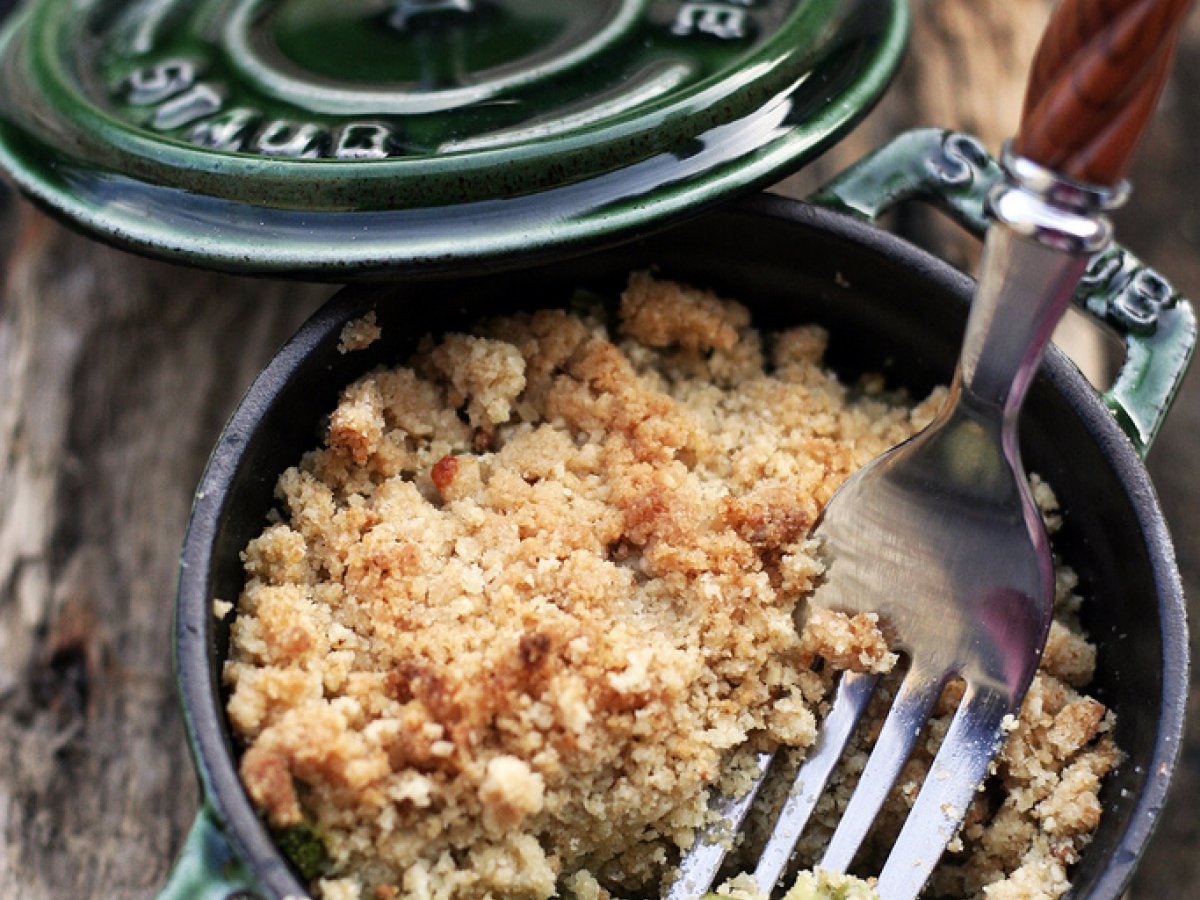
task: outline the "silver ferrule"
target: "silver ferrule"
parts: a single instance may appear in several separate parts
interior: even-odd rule
[[[1106,214],[1124,203],[1129,194],[1128,181],[1112,187],[1082,183],[1062,176],[1028,159],[1013,154],[1010,143],[1003,148],[1001,163],[1008,177],[993,188],[988,197],[988,208],[994,218],[1025,238],[1067,253],[1089,255],[1104,249],[1112,238],[1112,225]]]
[[[959,387],[972,402],[1003,408],[1006,425],[1014,430],[1017,415],[1042,353],[1092,255],[1106,247],[1112,236],[1112,225],[1105,213],[1121,204],[1129,193],[1127,184],[1111,188],[1082,184],[1060,176],[1031,161],[1015,156],[1007,146],[1002,161],[1008,178],[991,192],[988,203],[996,221],[987,234],[977,292],[971,310],[959,365]]]

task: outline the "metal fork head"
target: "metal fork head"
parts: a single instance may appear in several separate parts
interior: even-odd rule
[[[1003,740],[1005,717],[1016,714],[1039,660],[1053,609],[1053,567],[1047,538],[1004,418],[978,405],[957,380],[939,418],[922,433],[869,464],[837,492],[824,511],[814,536],[832,550],[823,579],[807,607],[878,614],[891,644],[911,661],[863,772],[819,865],[828,871],[847,871],[917,741],[923,726],[948,681],[957,677],[967,683],[964,698],[915,806],[879,878],[883,900],[917,895],[956,829]],[[806,823],[872,695],[877,676],[845,674],[817,742],[798,774],[753,876],[760,891],[768,896],[784,871]],[[730,837],[712,837],[689,856],[667,900],[697,896],[695,883],[710,884]],[[730,802],[737,805],[736,831],[750,801],[744,796]]]
[[[1013,443],[1005,438],[1006,424],[978,408],[958,384],[948,407],[930,429],[878,460],[849,482],[827,507],[816,536],[834,550],[823,583],[810,600],[810,607],[878,613],[893,646],[909,658],[909,666],[863,773],[822,860],[821,867],[842,872],[849,867],[910,754],[936,701],[952,677],[965,681],[965,696],[918,800],[880,876],[881,897],[915,897],[958,826],[1003,739],[1005,718],[1016,714],[1038,664],[1053,612],[1053,564],[1046,535]],[[862,690],[839,697],[856,719],[867,702]],[[826,751],[839,756],[845,742]]]
[[[966,691],[920,792],[880,874],[878,888],[883,900],[915,899],[957,829],[1004,739],[1006,719],[1017,714],[1040,657],[1053,613],[1053,564],[1046,535],[1024,473],[1016,435],[1019,411],[1045,347],[1090,256],[1109,239],[1110,226],[1100,213],[1121,192],[1072,188],[1060,204],[1053,176],[1034,166],[1033,177],[1002,187],[991,200],[1000,225],[989,230],[980,280],[948,402],[928,429],[865,467],[841,487],[825,509],[814,535],[825,545],[828,561],[823,583],[809,600],[809,607],[878,614],[893,645],[911,662],[862,774],[821,861],[821,868],[841,872],[851,864],[949,679],[962,678]],[[798,775],[753,876],[761,893],[768,896],[786,867],[801,832],[871,697],[875,675],[845,675],[817,742]],[[667,900],[683,900],[707,889],[719,863],[719,838],[709,833],[685,859]]]
[[[1003,424],[975,409],[956,384],[950,402],[930,429],[876,460],[843,486],[827,506],[814,535],[836,551],[807,607],[878,614],[885,633],[910,662],[861,777],[820,862],[820,868],[843,873],[849,867],[918,740],[926,720],[948,681],[957,677],[966,682],[966,693],[914,808],[880,875],[879,890],[884,900],[917,895],[958,826],[1003,741],[1005,717],[1015,715],[1037,665],[1053,609],[1053,565],[1045,532],[1012,443],[1002,439]],[[768,896],[786,868],[798,840],[876,687],[877,675],[846,673],[815,745],[798,774],[753,875],[760,891]],[[712,837],[689,856],[667,900],[696,896],[700,854],[707,854],[705,888],[710,884],[730,837]],[[750,799],[744,796],[731,801],[732,829],[739,828]],[[769,760],[759,758],[764,774]]]
[[[913,439],[876,460],[843,486],[826,508],[814,536],[831,551],[823,583],[809,600],[809,607],[878,614],[893,646],[911,657],[922,680],[943,682],[952,675],[1014,695],[1023,694],[1036,667],[1053,603],[1053,567],[1046,534],[1019,462],[1006,452],[999,423],[975,409],[969,399],[953,400],[938,421]]]

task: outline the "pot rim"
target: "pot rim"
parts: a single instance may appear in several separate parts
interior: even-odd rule
[[[220,695],[219,674],[209,655],[214,625],[209,579],[214,543],[244,448],[267,411],[272,408],[311,350],[363,309],[363,303],[390,288],[366,287],[343,291],[320,308],[290,339],[253,382],[218,439],[195,496],[181,556],[174,645],[177,678],[191,750],[203,790],[203,802],[211,806],[237,853],[269,894],[284,898],[306,893],[245,794],[226,737],[225,715]],[[1066,355],[1051,346],[1039,374],[1067,399],[1123,486],[1140,534],[1144,535],[1156,592],[1163,663],[1162,697],[1158,714],[1159,727],[1146,781],[1111,856],[1093,886],[1091,897],[1115,900],[1122,895],[1156,825],[1181,748],[1189,673],[1187,626],[1182,587],[1170,536],[1155,493],[1142,461],[1108,409]],[[939,258],[894,235],[844,215],[779,196],[759,195],[732,202],[716,213],[782,221],[802,229],[821,231],[901,264],[938,289],[969,303],[975,281]]]

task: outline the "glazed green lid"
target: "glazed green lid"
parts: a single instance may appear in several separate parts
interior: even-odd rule
[[[878,99],[898,64],[908,27],[902,0],[34,0],[0,39],[0,164],[22,189],[44,205],[112,242],[151,254],[226,269],[345,278],[366,274],[494,268],[620,239],[785,175],[835,141]]]

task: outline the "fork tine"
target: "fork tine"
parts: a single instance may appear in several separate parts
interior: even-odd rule
[[[961,822],[971,801],[988,772],[990,763],[1006,739],[1003,724],[1005,716],[1015,711],[1000,693],[970,688],[955,716],[927,777],[880,875],[878,886],[881,900],[913,900],[922,889]]]
[[[931,709],[941,692],[945,676],[930,677],[918,665],[914,665],[903,681],[858,783],[833,835],[820,864],[821,868],[834,872],[846,872],[913,748]]]
[[[798,840],[867,704],[878,680],[876,675],[847,673],[842,676],[833,704],[822,725],[814,747],[798,771],[789,794],[760,858],[753,876],[761,894],[768,897],[784,872]]]
[[[716,820],[697,836],[694,844],[679,864],[679,872],[667,891],[664,900],[696,900],[708,891],[759,790],[774,757],[774,752],[758,752],[754,758],[755,772],[749,788],[739,796],[718,799],[715,803]]]

